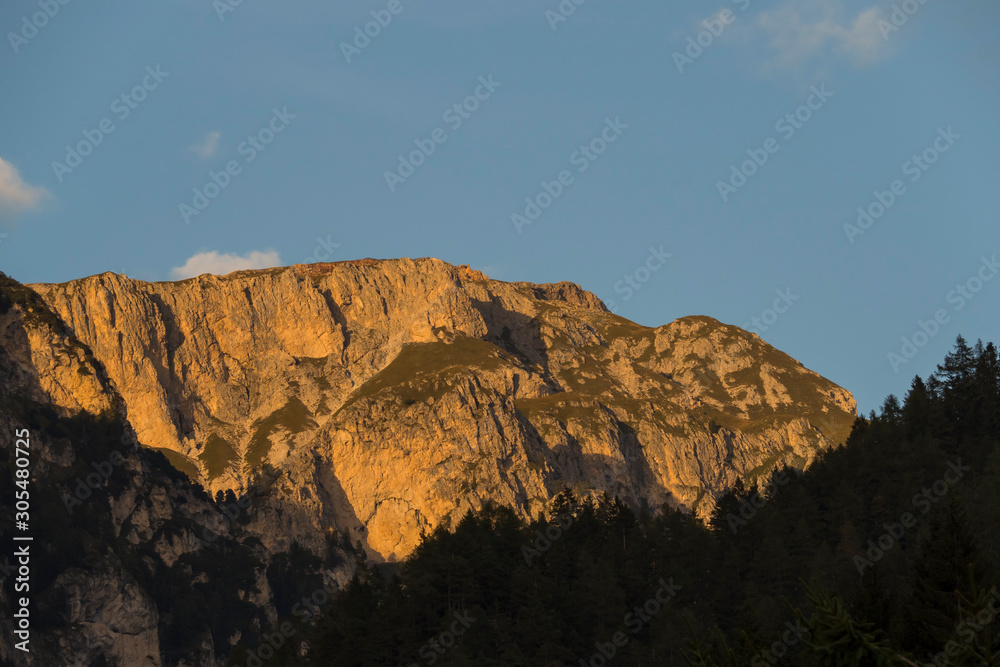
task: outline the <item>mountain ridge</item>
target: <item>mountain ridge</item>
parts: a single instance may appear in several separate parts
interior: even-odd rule
[[[644,327],[612,314],[596,296],[572,283],[535,284],[492,280],[479,271],[429,258],[298,265],[165,282],[143,282],[108,272],[66,283],[30,285],[103,364],[128,408],[129,421],[143,444],[164,452],[174,465],[211,491],[244,490],[266,463],[284,474],[269,510],[261,512],[257,529],[267,547],[277,552],[294,540],[322,552],[327,534],[349,532],[377,559],[395,560],[412,551],[422,531],[446,524],[489,499],[509,505],[525,516],[535,515],[562,488],[617,495],[636,507],[668,504],[705,514],[704,498],[714,498],[740,477],[754,478],[781,464],[804,467],[818,452],[844,441],[857,409],[850,394],[749,333],[703,316],[686,317],[660,327]],[[64,378],[62,388],[80,406],[91,391]],[[56,361],[38,356],[39,375],[56,373]]]

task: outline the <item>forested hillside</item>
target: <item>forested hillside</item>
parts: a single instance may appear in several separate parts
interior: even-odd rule
[[[879,412],[857,420],[846,445],[826,453],[806,471],[775,470],[765,488],[739,486],[718,499],[710,526],[669,508],[638,516],[616,499],[583,503],[569,490],[558,497],[551,514],[526,523],[508,509],[493,505],[465,516],[453,532],[438,528],[401,567],[366,566],[341,594],[325,606],[320,623],[286,638],[236,651],[231,664],[314,665],[657,665],[999,665],[1000,661],[997,530],[1000,525],[1000,372],[994,344],[969,346],[960,336],[954,349],[929,379],[915,378],[902,401],[889,395]]]

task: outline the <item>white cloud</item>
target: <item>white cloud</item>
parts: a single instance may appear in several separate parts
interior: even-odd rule
[[[243,256],[235,254],[221,254],[217,251],[203,252],[198,253],[189,258],[183,266],[172,268],[170,273],[172,280],[181,280],[198,276],[207,273],[221,275],[240,270],[271,268],[282,265],[277,251],[271,250],[266,251],[252,251]]]
[[[210,131],[205,137],[202,142],[191,146],[190,149],[204,160],[212,157],[216,153],[221,135],[219,131]]]
[[[35,207],[48,193],[44,188],[31,186],[24,183],[16,168],[10,163],[0,158],[0,215],[13,215],[27,209]]]
[[[879,20],[883,18],[883,11],[877,4],[864,9],[853,18],[845,11],[842,0],[789,0],[775,10],[763,12],[754,21],[754,30],[766,36],[768,47],[775,53],[764,69],[794,69],[816,56],[831,54],[848,58],[858,66],[871,64],[887,56],[891,52],[878,26]]]

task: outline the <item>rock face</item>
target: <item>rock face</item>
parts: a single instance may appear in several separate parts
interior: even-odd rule
[[[38,308],[13,308],[4,298],[0,301],[0,408],[0,430],[7,438],[28,433],[32,478],[36,486],[29,492],[37,498],[40,492],[58,496],[48,484],[53,469],[66,469],[76,461],[72,448],[25,427],[16,406],[25,402],[54,407],[56,414],[69,415],[84,410],[97,414],[114,410],[114,397],[102,372],[86,349],[38,302]],[[13,649],[14,623],[7,618],[0,622],[0,656],[4,661],[24,657],[22,664],[72,664],[103,652],[122,663],[154,667],[160,666],[156,609],[149,598],[111,557],[88,572],[80,570],[64,570],[44,591],[37,590],[38,566],[30,590],[37,604],[31,612],[37,616],[38,602],[44,610],[48,599],[64,595],[66,620],[78,630],[72,633],[54,629],[46,640],[30,643],[32,653],[25,654]],[[0,566],[0,579],[15,574],[8,558]],[[6,585],[0,588],[0,597],[8,610],[13,607]],[[35,564],[45,556],[37,551],[45,546],[31,546]]]
[[[20,574],[12,550],[0,556],[0,606],[15,609],[14,596],[31,594],[30,653],[15,649],[15,620],[10,612],[0,615],[0,664],[48,665],[216,666],[238,638],[233,628],[267,628],[277,619],[265,570],[268,554],[240,543],[246,536],[239,514],[235,520],[160,457],[140,447],[125,421],[127,407],[100,363],[35,293],[0,274],[0,433],[6,434],[0,452],[0,474],[14,481],[13,437],[28,439],[30,481],[27,487],[32,532],[30,590],[17,594],[8,579]],[[6,481],[0,504],[0,542],[10,545],[14,534],[14,485]],[[219,628],[190,617],[195,609],[205,618],[206,598],[224,608]],[[207,584],[208,592],[192,590],[192,585]],[[245,498],[256,503],[258,486]],[[218,574],[224,557],[228,577]],[[213,632],[221,638],[213,645]]]
[[[143,445],[163,451],[176,467],[211,490],[243,490],[269,466],[282,473],[266,506],[257,507],[252,528],[270,552],[286,550],[293,539],[320,552],[331,534],[347,532],[377,559],[394,560],[406,556],[418,543],[421,530],[447,524],[490,498],[533,516],[561,489],[618,495],[632,505],[653,508],[665,502],[704,513],[736,477],[753,478],[784,462],[802,468],[820,451],[845,440],[857,410],[850,394],[747,332],[705,317],[687,317],[654,330],[612,315],[595,296],[570,283],[539,285],[491,280],[479,272],[428,258],[304,265],[163,283],[146,283],[109,273],[67,283],[31,285],[101,363],[127,407],[128,420]],[[47,349],[45,341],[29,341],[30,361],[46,390],[64,404],[95,411],[103,400],[92,379],[66,367],[67,350]]]

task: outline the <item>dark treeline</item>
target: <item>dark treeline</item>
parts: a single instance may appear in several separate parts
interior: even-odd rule
[[[237,649],[230,663],[316,666],[365,665],[702,665],[1000,665],[997,528],[1000,523],[1000,369],[994,344],[969,346],[962,338],[929,380],[915,378],[903,401],[889,395],[879,413],[857,421],[846,444],[821,456],[807,471],[777,470],[759,486],[739,484],[717,501],[709,526],[667,507],[652,515],[637,515],[615,499],[583,501],[568,490],[556,499],[551,516],[525,523],[506,508],[490,505],[466,516],[452,532],[438,528],[398,567],[365,565],[341,593],[323,607],[317,621],[280,644],[276,652]]]

